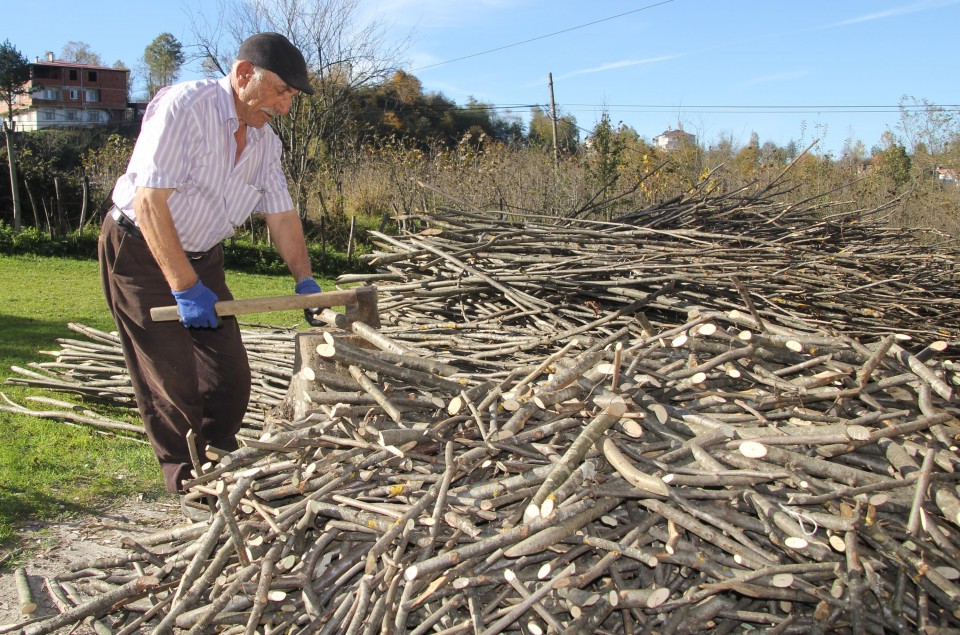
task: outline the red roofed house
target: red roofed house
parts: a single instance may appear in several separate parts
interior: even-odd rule
[[[127,108],[127,91],[129,70],[104,67],[54,60],[52,53],[48,53],[46,61],[30,63],[30,94],[18,96],[14,103],[15,112],[13,119],[18,131],[32,131],[59,126],[84,127],[123,123]],[[6,105],[0,105],[0,113],[7,117]]]
[[[943,166],[937,166],[936,170],[939,183],[943,187],[960,187],[960,170],[948,168]]]
[[[669,130],[653,138],[653,143],[656,148],[672,151],[677,150],[684,144],[696,145],[696,136],[683,131],[682,128],[678,130]]]

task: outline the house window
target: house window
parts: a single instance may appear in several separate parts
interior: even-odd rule
[[[69,94],[69,99],[74,100],[78,99],[78,90],[74,89],[70,89]]]
[[[87,112],[87,121],[97,123],[103,121],[101,111],[93,110]]]
[[[33,77],[36,79],[59,79],[60,77],[59,68],[57,68],[39,65],[32,66],[33,72]]]
[[[50,100],[60,100],[60,92],[58,89],[46,88],[41,91],[38,97],[41,99]]]
[[[70,69],[69,72],[69,79],[75,81],[78,79],[78,71],[75,69]]]
[[[85,102],[99,102],[99,90],[93,89],[85,89]]]
[[[98,73],[95,71],[88,71],[88,81],[92,82],[96,82]]]
[[[43,109],[41,112],[42,116],[42,120],[47,121],[55,121],[55,111],[51,109]]]
[[[67,109],[66,112],[66,119],[69,121],[76,121],[78,113],[77,110],[73,109]]]

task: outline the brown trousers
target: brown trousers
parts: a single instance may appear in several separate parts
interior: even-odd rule
[[[168,492],[181,492],[181,483],[190,478],[191,461],[186,436],[191,429],[195,432],[197,448],[201,456],[208,445],[230,452],[238,447],[236,437],[249,401],[251,382],[249,364],[236,318],[224,318],[218,329],[188,329],[178,322],[154,322],[150,316],[150,308],[175,304],[167,282],[143,239],[128,233],[108,213],[103,222],[98,246],[101,276],[106,299],[117,326],[125,359],[146,433],[160,464]],[[192,255],[191,262],[200,279],[222,300],[233,299],[225,280],[222,246],[218,246],[203,254]]]

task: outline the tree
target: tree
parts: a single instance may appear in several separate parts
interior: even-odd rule
[[[14,231],[18,233],[22,227],[21,206],[17,173],[13,115],[15,111],[14,104],[18,97],[29,92],[27,87],[30,77],[30,69],[28,60],[19,50],[14,47],[8,39],[0,47],[0,98],[6,106],[6,116],[3,121],[3,127],[6,143],[10,176],[13,207],[13,221]]]
[[[890,131],[885,131],[881,137],[881,141],[884,145],[884,149],[877,154],[878,168],[881,174],[891,179],[897,188],[909,182],[912,164],[905,148]]]
[[[956,153],[951,153],[951,140],[960,135],[960,119],[953,108],[932,104],[928,100],[905,96],[900,100],[900,121],[897,127],[902,134],[906,149],[912,153],[913,166],[918,172],[928,175],[932,174],[938,165],[954,166],[957,159]]]
[[[30,69],[28,59],[6,39],[0,46],[0,99],[6,106],[6,113],[5,124],[12,124],[12,116],[16,109],[14,103],[20,95],[28,94],[29,90],[27,83],[30,79]]]
[[[588,169],[598,186],[602,188],[608,188],[614,186],[620,174],[620,167],[625,143],[623,137],[613,129],[608,113],[604,111],[591,134],[590,158]]]
[[[786,151],[778,146],[772,141],[766,141],[760,148],[759,155],[761,163],[765,165],[779,166],[785,163],[786,157]]]
[[[408,105],[412,105],[422,98],[423,94],[421,81],[417,77],[402,70],[397,70],[389,80],[390,86],[397,99],[401,104]]]
[[[60,59],[64,61],[97,66],[104,66],[103,61],[99,54],[93,51],[87,43],[80,41],[69,41],[62,49]]]
[[[149,98],[153,97],[160,88],[173,84],[177,79],[185,60],[182,44],[171,34],[166,32],[159,35],[144,51],[143,62],[145,66],[145,81]]]
[[[531,144],[546,147],[552,147],[553,142],[552,119],[549,113],[543,107],[533,107],[531,111],[531,118],[529,126],[528,140]],[[579,134],[575,117],[568,115],[558,117],[557,124],[557,144],[560,149],[566,151],[574,151],[578,148]]]
[[[760,151],[759,136],[756,132],[752,132],[749,143],[738,151],[734,158],[735,168],[745,180],[750,180],[754,175],[759,164],[760,158]]]

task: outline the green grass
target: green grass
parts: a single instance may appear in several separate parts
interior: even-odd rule
[[[111,500],[139,494],[152,498],[165,496],[158,465],[148,446],[47,420],[0,411],[0,545],[7,549],[17,546],[16,529],[19,524],[32,519],[50,520],[85,511],[109,508]],[[56,338],[85,339],[66,327],[72,321],[108,331],[115,330],[102,295],[96,261],[24,255],[12,256],[0,255],[0,390],[18,404],[38,409],[26,397],[39,395],[77,402],[80,398],[38,389],[7,384],[6,379],[14,375],[10,366],[27,367],[30,362],[50,361],[54,358],[38,353],[58,349]],[[257,275],[228,271],[228,281],[236,298],[276,296],[293,293],[293,280],[288,276]],[[243,316],[243,323],[285,326],[304,326],[302,312],[284,312]],[[332,288],[329,281],[318,280],[323,288]],[[109,416],[123,416],[118,410]]]

